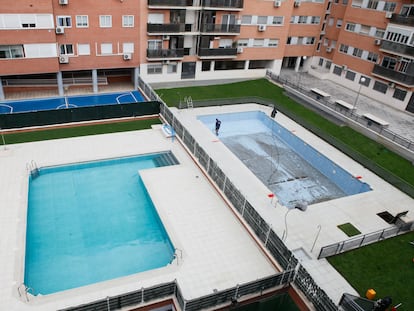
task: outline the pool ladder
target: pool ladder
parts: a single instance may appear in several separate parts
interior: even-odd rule
[[[177,260],[177,265],[181,264],[180,263],[179,261],[181,260],[182,262],[183,254],[183,253],[181,249],[175,248],[174,251],[173,257],[171,261],[171,264],[176,258]]]
[[[17,288],[18,294],[21,299],[24,296],[26,300],[26,302],[29,302],[29,298],[28,294],[31,292],[32,295],[34,295],[34,291],[31,287],[27,287],[24,283],[21,283]],[[22,294],[22,290],[23,288],[23,292]]]
[[[40,174],[39,168],[34,160],[31,161],[31,162],[26,165],[28,171],[33,179],[39,176]]]
[[[191,108],[195,107],[193,105],[193,101],[191,96],[186,97],[184,98],[184,102],[187,104],[187,108]]]

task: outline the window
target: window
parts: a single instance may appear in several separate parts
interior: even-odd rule
[[[376,0],[369,0],[367,6],[368,9],[377,9],[378,5],[378,1]]]
[[[332,65],[332,61],[327,60],[325,66],[325,68],[330,70],[330,69]]]
[[[346,30],[353,32],[355,31],[355,28],[356,24],[352,23],[347,23],[345,27]]]
[[[61,45],[60,46],[60,54],[63,55],[73,55],[74,53],[73,49],[73,45],[71,44],[63,44]]]
[[[298,23],[301,24],[306,24],[307,22],[307,16],[299,16],[299,18]]]
[[[249,42],[249,39],[239,39],[237,42],[237,46],[242,47],[247,47]]]
[[[369,52],[367,58],[367,60],[372,62],[376,63],[378,59],[378,54],[377,54],[373,52]]]
[[[386,68],[394,70],[397,62],[396,59],[389,57],[385,56],[383,59],[381,66]]]
[[[122,26],[125,27],[134,27],[134,16],[132,15],[123,15],[122,18]]]
[[[349,46],[347,45],[341,44],[339,48],[339,51],[345,53],[347,53],[349,48]]]
[[[359,33],[361,34],[368,35],[370,31],[370,26],[366,25],[361,25]]]
[[[24,56],[23,46],[21,45],[0,45],[0,59],[6,59],[23,58]]]
[[[268,20],[267,16],[258,16],[257,20],[257,24],[267,24],[267,18]]]
[[[343,23],[343,20],[341,19],[337,19],[336,27],[338,28],[342,28],[341,27]]]
[[[357,57],[361,58],[363,51],[363,50],[358,48],[354,48],[352,55],[356,57]]]
[[[318,66],[322,67],[323,65],[323,58],[320,58],[318,64]]]
[[[35,28],[36,26],[36,24],[34,23],[22,23],[22,28]]]
[[[243,15],[241,19],[241,23],[244,24],[252,24],[252,16],[250,15]]]
[[[162,41],[160,40],[148,40],[148,49],[151,50],[161,50],[162,48]]]
[[[260,47],[264,46],[264,39],[254,39],[253,46],[256,47]]]
[[[290,45],[292,41],[292,37],[288,37],[287,40],[286,44]]]
[[[315,37],[306,37],[304,43],[305,41],[305,44],[309,45],[314,44],[315,40]]]
[[[330,17],[328,21],[328,26],[333,26],[334,22],[334,18],[332,17]]]
[[[79,28],[87,28],[88,26],[88,16],[86,15],[77,15],[76,18],[76,27]]]
[[[282,25],[283,24],[284,18],[283,16],[274,16],[272,22],[272,24],[278,25]]]
[[[387,84],[377,81],[375,81],[373,88],[375,90],[381,93],[384,93],[385,94],[387,90],[388,86]]]
[[[378,38],[382,38],[381,39],[384,37],[385,31],[384,29],[376,29],[375,35],[374,36]]]
[[[101,46],[101,55],[112,55],[113,51],[112,53],[112,43],[102,43]]]
[[[210,71],[211,69],[211,61],[203,61],[202,64],[202,71]]]
[[[342,0],[342,4],[346,6],[348,4],[348,0]]]
[[[396,88],[393,95],[393,98],[395,98],[399,100],[404,101],[407,93],[407,91],[405,90],[400,89]]]
[[[349,80],[354,81],[356,74],[356,73],[349,70],[348,70],[345,75],[345,78]]]
[[[311,20],[311,24],[319,24],[320,22],[320,17],[318,16],[312,16]]]
[[[134,43],[123,43],[123,53],[134,53]]]
[[[339,76],[341,76],[342,72],[342,67],[337,66],[335,65],[333,70],[333,74],[335,74]]]
[[[58,16],[57,19],[57,25],[63,27],[70,27],[72,26],[71,17],[69,16]]]
[[[162,72],[162,64],[149,64],[147,68],[147,74],[161,74]]]
[[[277,39],[269,39],[269,41],[268,46],[271,47],[277,47],[278,45],[279,40]]]
[[[78,55],[90,55],[90,45],[88,44],[78,44]]]
[[[105,28],[113,27],[112,26],[112,16],[110,15],[100,15],[99,20],[100,18],[100,27]]]
[[[394,12],[394,11],[396,7],[396,3],[394,2],[385,2],[384,7],[384,9],[382,10],[390,12]]]

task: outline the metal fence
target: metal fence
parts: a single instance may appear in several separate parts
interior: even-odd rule
[[[295,89],[299,92],[305,95],[318,101],[318,103],[322,104],[339,113],[340,113],[365,127],[366,127],[376,132],[382,136],[392,141],[396,144],[413,152],[414,152],[414,142],[410,140],[405,138],[400,135],[369,120],[362,116],[357,114],[353,111],[348,109],[344,109],[340,107],[333,102],[328,99],[322,98],[308,89],[302,88],[299,83],[293,83],[288,79],[284,79],[268,70],[266,74],[270,79],[278,83],[289,86]]]
[[[401,225],[388,228],[374,232],[366,234],[330,245],[322,247],[318,256],[318,259],[336,255],[344,252],[364,246],[370,244],[408,232],[414,229],[414,222],[412,221],[410,222],[401,224]]]
[[[374,310],[375,302],[376,301],[368,300],[368,299],[356,296],[346,293],[344,293],[341,298],[339,305],[342,309],[344,311],[365,311],[370,310],[368,311]]]

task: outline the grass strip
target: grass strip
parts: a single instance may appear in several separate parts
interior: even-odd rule
[[[92,135],[139,130],[148,129],[154,124],[159,124],[162,122],[157,118],[152,119],[144,119],[129,121],[112,122],[96,124],[70,126],[66,127],[59,127],[47,129],[33,130],[20,132],[4,133],[6,145],[11,144],[55,139],[75,137]],[[1,140],[0,144],[2,144]]]

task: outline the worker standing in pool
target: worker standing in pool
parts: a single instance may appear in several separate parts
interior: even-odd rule
[[[221,122],[220,120],[216,118],[215,129],[216,134],[218,137],[220,126],[221,126]]]

